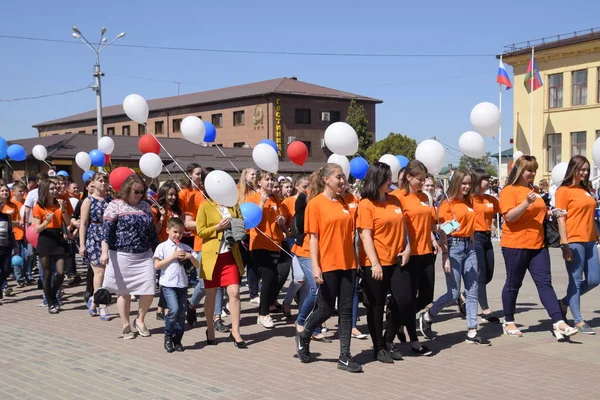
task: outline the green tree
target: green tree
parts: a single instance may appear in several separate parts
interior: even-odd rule
[[[404,135],[391,132],[385,139],[378,141],[367,149],[365,153],[365,157],[369,163],[379,160],[380,157],[385,154],[402,155],[410,159],[414,159],[417,144],[415,140]]]
[[[368,130],[368,121],[364,107],[362,105],[358,105],[355,100],[352,100],[350,104],[345,122],[352,126],[356,132],[359,140],[359,145],[358,154],[364,157],[366,150],[372,145],[373,141],[372,134]]]
[[[491,153],[487,152],[484,157],[480,158],[474,158],[468,157],[464,155],[461,157],[459,167],[468,170],[466,171],[471,171],[478,168],[483,169],[491,175],[496,177],[498,173],[496,166],[493,162],[491,157]]]

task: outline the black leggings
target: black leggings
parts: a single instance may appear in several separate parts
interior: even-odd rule
[[[415,309],[417,312],[423,310],[428,305],[432,303],[434,299],[435,271],[435,255],[431,253],[424,255],[419,255],[411,256],[407,265],[413,270],[417,277],[416,298]]]
[[[64,279],[65,255],[56,256],[44,255],[39,255],[41,265],[43,269],[43,290],[47,300],[49,307],[56,305],[57,301],[56,296],[62,285]],[[53,258],[56,266],[56,274],[52,274],[52,260]]]
[[[3,284],[8,278],[12,272],[11,258],[12,252],[12,248],[8,247],[4,248],[0,248],[0,291]]]
[[[252,259],[253,263],[258,267],[262,281],[262,286],[260,290],[260,298],[259,315],[264,316],[269,315],[269,308],[275,301],[278,295],[277,286],[278,272],[279,252],[275,252],[267,250],[260,249],[251,251]]]
[[[336,299],[338,299],[338,310],[339,318],[338,325],[340,341],[340,357],[350,355],[350,344],[352,328],[352,311],[356,274],[356,269],[349,270],[336,270],[328,272],[324,272],[322,275],[324,283],[318,287],[317,299],[314,310],[310,313],[305,323],[302,335],[304,340],[309,341],[313,332],[332,315],[335,308]]]
[[[93,296],[94,292],[94,282],[93,284],[94,278],[94,273],[92,268],[91,265],[88,265],[86,275],[86,292]]]

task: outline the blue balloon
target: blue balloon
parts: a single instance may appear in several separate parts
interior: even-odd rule
[[[279,155],[279,150],[276,143],[273,140],[269,139],[264,139],[259,142],[259,144],[260,144],[264,143],[270,145]]]
[[[205,128],[205,133],[204,140],[202,140],[206,143],[211,143],[215,141],[216,139],[216,129],[214,125],[210,122],[206,121],[203,121]]]
[[[13,267],[14,266],[19,266],[17,267],[23,266],[24,262],[23,258],[21,256],[15,255],[14,257],[13,255],[11,262]]]
[[[409,163],[409,159],[406,157],[402,155],[397,155],[396,157],[400,163],[401,168],[405,168],[408,164]]]
[[[89,155],[91,159],[91,164],[94,166],[101,167],[105,165],[105,155],[102,151],[95,149],[90,152]]]
[[[68,177],[69,175],[67,171],[61,170],[56,173],[56,176],[63,176]]]
[[[243,217],[246,229],[251,229],[259,225],[262,219],[262,210],[259,206],[254,203],[250,202],[246,202],[240,205],[240,209]]]
[[[7,143],[4,138],[0,137],[0,159],[4,160],[7,156]]]
[[[83,174],[82,178],[84,183],[89,179],[90,179],[94,176],[95,172],[93,171],[87,171]]]
[[[350,171],[351,175],[357,179],[364,179],[366,175],[369,165],[367,161],[359,156],[354,158],[350,162]]]
[[[15,161],[24,161],[26,158],[26,152],[22,145],[16,144],[12,144],[7,148],[6,153],[10,159],[14,160]]]

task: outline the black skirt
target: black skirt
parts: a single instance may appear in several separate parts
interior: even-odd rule
[[[49,229],[45,229],[39,234],[38,243],[36,250],[38,255],[45,256],[52,255],[50,256],[66,255],[66,242],[62,233],[62,229],[54,228]]]

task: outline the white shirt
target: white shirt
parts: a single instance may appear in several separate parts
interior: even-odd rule
[[[21,208],[21,217],[24,221],[24,217],[25,207],[28,207],[29,208],[28,223],[32,223],[32,215],[33,209],[38,200],[39,196],[39,192],[37,187],[29,192],[28,193],[25,199],[24,203],[24,207]]]
[[[231,247],[225,239],[225,237],[223,236],[219,253],[220,254],[226,253],[231,251]],[[220,205],[217,206],[222,216],[222,218],[230,218],[232,217],[230,213],[228,208]]]
[[[188,280],[187,275],[183,266],[178,260],[174,260],[170,263],[161,269],[161,273],[159,283],[161,286],[174,288],[183,288],[188,286]],[[194,251],[190,247],[182,243],[177,244],[169,239],[164,242],[160,243],[157,247],[154,254],[154,259],[164,260],[172,256],[178,246],[182,248],[186,253]]]

